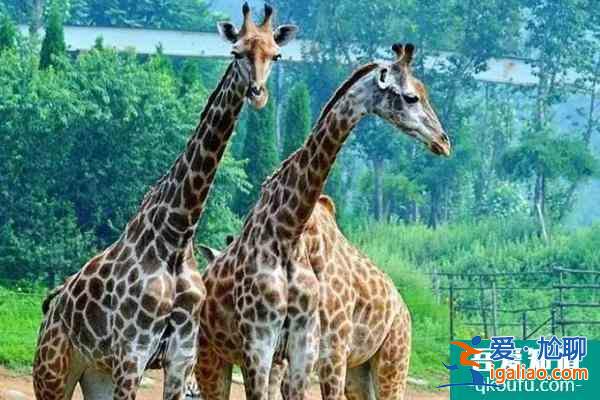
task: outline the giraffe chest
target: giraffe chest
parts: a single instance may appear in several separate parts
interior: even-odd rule
[[[108,261],[100,260],[91,267],[87,265],[79,275],[69,282],[67,289],[60,302],[63,322],[74,345],[85,358],[111,364],[107,360],[120,348],[129,348],[141,354],[152,353],[157,348],[159,340],[166,328],[174,303],[174,279],[166,272],[144,276],[141,270],[133,266],[124,272],[118,268],[118,264]],[[101,276],[107,269],[110,273],[105,277]]]
[[[292,263],[288,261],[271,258],[269,263],[260,263],[266,258],[260,257],[249,258],[243,265],[236,265],[233,260],[225,257],[216,262],[205,272],[204,277],[207,293],[207,298],[202,310],[201,325],[206,339],[220,356],[234,363],[240,363],[243,353],[242,342],[250,338],[258,340],[274,331],[279,333],[285,337],[284,324],[287,317],[297,319],[309,314],[316,315],[318,311],[319,285],[311,268],[303,264]]]

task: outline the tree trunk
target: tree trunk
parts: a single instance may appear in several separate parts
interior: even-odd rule
[[[410,202],[409,221],[407,222],[417,223],[419,220],[419,207],[417,202],[416,201],[412,201]]]
[[[428,226],[434,229],[438,227],[439,221],[438,222],[439,215],[439,210],[440,196],[439,189],[433,188],[430,194],[430,211],[429,215]]]
[[[374,207],[375,219],[382,222],[384,214],[383,184],[384,164],[383,160],[377,159],[373,161],[374,175]]]
[[[35,37],[40,29],[43,25],[43,16],[44,10],[45,0],[33,0],[32,3],[30,13],[30,24],[29,29],[30,37]]]
[[[600,77],[600,56],[595,67],[594,73],[594,77],[591,85],[590,102],[589,106],[587,122],[585,131],[583,133],[583,139],[585,144],[589,146],[591,139],[592,133],[596,125],[596,121],[594,117],[594,112],[596,107],[597,95],[597,90],[598,80]]]
[[[600,57],[596,63],[594,73],[594,77],[591,84],[591,89],[589,106],[587,118],[586,127],[582,134],[582,138],[586,146],[589,147],[591,141],[591,137],[597,122],[594,116],[594,112],[596,107],[597,95],[597,88],[600,71]],[[573,200],[578,186],[577,182],[572,182],[567,193],[567,204],[570,204]]]
[[[545,214],[545,176],[540,172],[536,177],[536,181],[534,193],[534,214],[537,216],[540,227],[540,232],[542,237],[547,244],[549,242],[549,238],[546,225]]]

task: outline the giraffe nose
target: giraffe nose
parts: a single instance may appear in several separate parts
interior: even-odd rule
[[[263,88],[256,83],[252,83],[249,88],[248,93],[249,97],[256,97],[260,96],[263,90]]]
[[[450,140],[446,133],[442,132],[439,140],[435,140],[431,143],[430,148],[433,153],[437,155],[449,156],[451,152],[451,145]]]

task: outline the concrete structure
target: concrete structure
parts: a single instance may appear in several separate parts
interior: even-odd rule
[[[216,33],[124,28],[90,27],[80,27],[66,26],[65,31],[65,39],[69,49],[75,51],[84,51],[90,49],[98,37],[102,37],[105,45],[123,51],[132,49],[141,54],[154,54],[157,46],[161,44],[165,54],[173,56],[190,57],[212,57],[221,58],[230,57],[230,48],[219,37]],[[489,61],[489,69],[476,75],[476,79],[489,82],[522,85],[534,85],[538,82],[532,71],[532,67],[521,59],[513,58],[494,58]],[[282,51],[283,59],[289,61],[300,62],[304,60],[302,49],[310,46],[310,42],[299,40],[291,43]],[[442,52],[437,56],[427,57],[425,65],[429,68],[443,65],[450,54]],[[21,24],[20,29],[23,34],[28,35],[28,27]]]

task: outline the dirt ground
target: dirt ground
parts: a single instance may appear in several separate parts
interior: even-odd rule
[[[0,368],[0,400],[25,400],[34,399],[31,376],[18,375],[13,372]],[[162,378],[160,372],[152,372],[147,375],[151,380],[146,381],[138,395],[138,399],[143,400],[157,400],[162,399]],[[425,393],[417,392],[411,390],[406,400],[447,400],[449,397],[445,394]],[[236,382],[232,386],[232,400],[244,400],[245,396],[243,390],[243,386]],[[310,400],[316,400],[320,399],[319,389],[315,386],[311,391]],[[83,400],[81,393],[77,390],[73,400]]]

